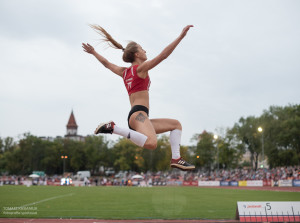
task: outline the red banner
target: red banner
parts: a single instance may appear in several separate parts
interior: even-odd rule
[[[263,180],[263,186],[272,186],[272,181],[270,180]]]
[[[183,186],[198,186],[198,181],[183,181]]]

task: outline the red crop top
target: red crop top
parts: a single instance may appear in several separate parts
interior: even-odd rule
[[[151,82],[149,76],[148,76],[144,79],[139,77],[137,74],[137,69],[138,65],[136,65],[125,69],[123,73],[123,78],[125,86],[128,92],[128,95],[130,95],[133,93],[145,90],[149,90],[149,89]]]

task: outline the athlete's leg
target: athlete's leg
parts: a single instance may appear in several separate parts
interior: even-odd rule
[[[126,137],[136,144],[137,145],[143,147],[147,139],[147,136],[143,134],[136,131],[132,130],[128,128],[123,128],[116,125],[115,124],[113,121],[112,121],[105,123],[101,123],[96,129],[94,133],[96,134],[103,133],[108,133],[113,134],[113,133],[121,136]]]
[[[158,134],[170,131],[170,141],[172,153],[172,159],[178,159],[181,157],[180,154],[180,150],[181,136],[182,128],[181,124],[178,120],[172,119],[151,119],[151,122],[157,134]]]
[[[156,132],[152,124],[147,115],[144,111],[137,111],[130,116],[129,123],[130,127],[134,129],[138,132],[148,137],[143,147],[149,149],[156,149],[157,145],[157,141]]]
[[[180,151],[181,135],[182,131],[182,127],[179,121],[174,119],[151,119],[151,122],[157,134],[162,133],[169,131],[170,131],[170,141],[172,154],[171,167],[180,168],[178,169],[185,170],[191,170],[195,169],[195,166],[191,165],[181,158]]]
[[[172,119],[150,119],[151,122],[155,130],[156,134],[158,134],[170,131],[175,130],[175,129],[182,130],[182,128],[181,124],[178,120]]]

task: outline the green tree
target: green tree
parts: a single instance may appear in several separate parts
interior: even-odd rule
[[[219,146],[220,154],[220,164],[226,168],[227,169],[231,169],[239,167],[239,162],[245,152],[245,146],[239,142],[241,141],[239,140],[238,140],[236,135],[232,133],[230,129],[227,129],[226,135],[223,139],[219,139],[220,141],[218,145]]]
[[[140,148],[130,141],[124,138],[123,139],[119,139],[119,140],[114,146],[114,152],[116,156],[115,163],[114,161],[114,166],[117,171],[119,170],[126,171],[131,170],[139,172],[140,169],[135,160],[139,153],[141,149],[142,148]]]
[[[249,150],[251,154],[251,163],[257,168],[258,159],[262,154],[262,149],[264,146],[264,154],[268,161],[270,168],[278,166],[300,165],[300,139],[299,135],[300,129],[300,105],[290,105],[285,107],[273,106],[263,112],[263,114],[259,117],[250,116],[246,118],[240,118],[239,122],[235,124],[233,128],[228,131],[228,135],[230,135],[238,148],[243,153]],[[258,133],[258,127],[262,127],[262,133]]]
[[[4,143],[1,137],[0,138],[0,154],[3,154],[4,153],[4,149],[3,146],[4,148]]]
[[[85,151],[84,147],[79,144],[76,144],[76,146],[73,146],[72,151],[68,157],[69,157],[70,163],[70,171],[75,172],[82,170],[89,170],[87,167],[87,155]]]
[[[44,149],[45,149],[44,156],[41,161],[42,167],[44,168],[40,169],[46,172],[45,173],[50,175],[57,174],[61,174],[63,170],[62,169],[61,151],[63,150],[63,144],[61,140],[59,139],[57,139],[52,142],[48,141],[45,141],[43,142],[45,146]]]
[[[24,170],[22,164],[22,159],[23,157],[20,148],[16,147],[13,151],[8,151],[4,154],[3,159],[4,168],[5,172],[8,172],[8,174],[24,174]]]
[[[199,167],[211,170],[213,166],[215,158],[216,152],[216,148],[213,141],[213,134],[204,131],[200,134],[198,134],[194,135],[193,140],[195,140],[197,141],[197,145],[195,151],[195,155],[197,158],[195,162],[196,167]]]
[[[300,165],[300,139],[299,135],[300,129],[300,105],[290,105],[285,107],[273,106],[270,107],[269,110],[264,111],[263,115],[259,118],[265,127],[264,130],[264,137],[265,151],[269,161],[270,167],[282,166],[293,165]],[[292,155],[294,157],[290,159],[286,159]]]
[[[261,138],[258,132],[258,127],[262,124],[258,117],[250,116],[246,118],[240,118],[239,122],[235,124],[233,128],[230,133],[232,134],[236,134],[236,137],[239,143],[240,143],[244,146],[242,147],[240,146],[244,152],[247,150],[250,152],[251,156],[251,162],[254,168],[257,169],[259,155],[262,153]]]
[[[91,173],[94,174],[98,172],[101,166],[105,168],[105,169],[112,166],[112,161],[110,157],[110,152],[108,146],[108,142],[104,141],[104,137],[102,136],[88,136],[85,140],[85,145],[84,143],[85,151],[85,155],[87,163],[86,164],[87,169],[91,170]]]
[[[230,169],[235,168],[238,166],[238,162],[239,158],[238,151],[230,146],[230,143],[223,141],[225,140],[219,139],[217,145],[217,146],[219,150],[219,162],[220,168],[224,167],[226,169]]]
[[[15,143],[13,138],[11,137],[6,137],[3,142],[1,139],[2,142],[0,143],[2,144],[0,148],[1,148],[3,152],[9,151],[14,149],[15,147]]]
[[[22,156],[22,167],[20,170],[21,174],[27,175],[31,173],[35,170],[41,170],[41,161],[45,155],[45,153],[44,155],[45,150],[43,146],[42,139],[39,138],[30,134],[31,133],[25,133],[24,136],[26,138],[20,139],[19,144],[20,152]]]

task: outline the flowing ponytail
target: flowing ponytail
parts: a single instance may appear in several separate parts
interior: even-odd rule
[[[135,53],[138,51],[138,45],[137,43],[132,41],[128,43],[128,45],[124,49],[122,45],[112,38],[112,37],[105,29],[98,25],[88,25],[104,38],[102,40],[106,42],[107,42],[109,46],[116,49],[120,49],[124,52],[123,55],[123,61],[131,63],[134,62],[135,57]]]
[[[100,34],[103,38],[102,40],[108,43],[108,45],[112,47],[112,48],[124,50],[123,51],[125,50],[121,44],[114,40],[111,36],[105,29],[98,25],[90,25],[91,28],[95,30],[98,34]]]

